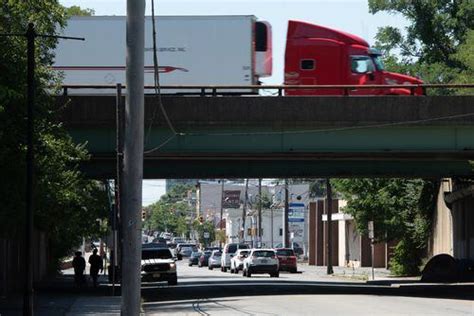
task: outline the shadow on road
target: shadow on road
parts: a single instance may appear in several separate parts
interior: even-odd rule
[[[267,278],[204,282],[183,282],[177,286],[149,285],[142,289],[142,297],[147,302],[159,302],[218,298],[223,297],[283,295],[330,295],[334,294],[345,295],[367,295],[398,296],[474,300],[474,284],[424,284],[417,282],[413,282],[402,284],[374,284],[343,282],[322,282],[279,280]]]

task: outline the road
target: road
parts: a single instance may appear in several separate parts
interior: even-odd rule
[[[256,275],[250,278],[222,272],[218,269],[211,271],[206,268],[188,267],[186,259],[178,262],[179,285],[170,287],[165,284],[151,283],[141,285],[146,315],[290,315],[461,315],[474,315],[474,293],[472,285],[440,286],[413,284],[399,285],[391,285],[384,282],[377,284],[368,284],[362,282],[312,276],[304,271],[300,274],[281,273],[279,279],[271,278],[267,275]]]

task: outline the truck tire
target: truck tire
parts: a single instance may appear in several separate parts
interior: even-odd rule
[[[173,275],[175,276],[173,277],[169,280],[168,279],[168,284],[169,286],[173,285],[177,285],[177,275]]]

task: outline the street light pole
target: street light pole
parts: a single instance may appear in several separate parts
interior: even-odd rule
[[[224,179],[222,179],[221,182],[221,194],[220,213],[220,223],[219,225],[221,233],[220,233],[221,235],[219,239],[219,246],[221,250],[222,248],[222,239],[223,221],[223,212],[224,194]]]
[[[328,177],[326,180],[327,201],[326,206],[327,204],[327,274],[333,274],[332,257],[332,202],[332,192],[331,187],[330,180]]]
[[[289,196],[288,185],[288,181],[289,180],[285,179],[285,195],[284,214],[284,219],[283,232],[284,236],[283,239],[283,243],[285,248],[289,248],[290,247],[289,238],[289,226],[288,222],[289,204]]]
[[[33,315],[33,260],[33,223],[34,219],[33,196],[34,166],[34,144],[33,140],[34,126],[34,120],[35,84],[34,80],[35,66],[35,42],[36,34],[33,23],[29,23],[27,33],[26,31],[27,45],[27,108],[27,147],[26,170],[27,174],[26,195],[26,212],[25,257],[25,271],[24,304],[23,309],[24,315]]]
[[[262,185],[262,180],[260,177],[259,181],[259,185],[258,189],[259,193],[258,202],[259,200],[258,207],[258,240],[257,242],[259,247],[262,247]]]

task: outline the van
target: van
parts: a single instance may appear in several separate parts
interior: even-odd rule
[[[248,245],[244,243],[229,243],[227,244],[226,244],[222,253],[221,260],[221,270],[222,272],[226,272],[229,267],[230,270],[231,258],[233,257],[237,250],[242,249],[250,249],[249,245]]]

